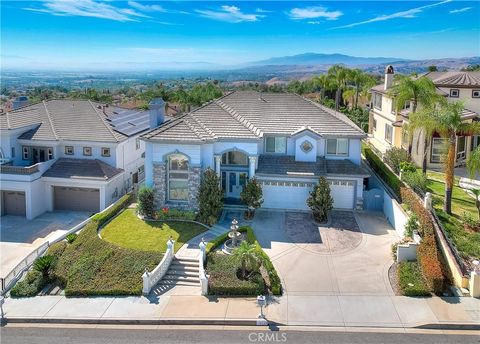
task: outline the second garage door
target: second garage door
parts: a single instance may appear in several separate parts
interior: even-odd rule
[[[334,201],[334,208],[345,209],[353,209],[354,205],[355,183],[354,181],[340,180],[328,180],[330,187],[331,191],[331,195]]]
[[[81,211],[98,212],[100,209],[100,200],[99,189],[82,188],[64,187],[60,187],[56,186],[54,189],[54,204],[55,210],[66,210]]]

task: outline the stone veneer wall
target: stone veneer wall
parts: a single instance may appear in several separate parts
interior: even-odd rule
[[[187,210],[198,210],[197,196],[201,178],[201,167],[189,167],[188,186],[189,198],[188,202],[168,201],[167,198],[167,178],[166,163],[154,163],[153,168],[153,186],[155,207],[158,209],[167,206]]]

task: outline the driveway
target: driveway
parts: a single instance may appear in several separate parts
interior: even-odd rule
[[[52,240],[60,236],[68,230],[88,218],[91,213],[85,212],[59,211],[55,212],[47,212],[32,220],[28,220],[23,217],[6,215],[0,218],[0,249],[1,253],[0,260],[0,277],[3,277],[11,271],[19,262],[31,252],[48,240]]]

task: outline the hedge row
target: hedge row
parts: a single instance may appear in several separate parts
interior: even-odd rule
[[[363,152],[367,161],[368,161],[370,165],[374,170],[385,182],[393,191],[399,198],[401,197],[400,193],[400,189],[405,186],[404,184],[384,163],[372,150],[372,149],[368,147],[364,147]]]
[[[125,207],[129,205],[132,199],[130,195],[126,195],[113,207],[105,212],[94,216],[92,220],[80,233],[73,243],[58,242],[50,247],[47,254],[55,256],[57,260],[52,272],[52,277],[57,280],[59,284],[65,288],[65,295],[70,296],[107,295],[141,295],[142,289],[142,274],[146,269],[151,270],[162,260],[162,254],[155,252],[145,252],[119,247],[100,239],[97,234],[98,228],[107,222]]]
[[[265,253],[256,239],[253,229],[249,226],[243,226],[239,228],[239,232],[246,233],[246,238],[248,242],[256,246],[257,253],[261,258],[263,266],[267,272],[269,276],[270,282],[269,288],[273,295],[282,295],[282,288],[280,279],[270,259],[266,253]],[[212,254],[213,250],[225,242],[228,238],[228,233],[219,236],[214,239],[207,244],[206,251],[207,254]],[[247,294],[242,294],[242,290],[238,290],[236,294],[228,294],[231,295],[245,295]]]
[[[445,276],[443,272],[447,270],[442,266],[443,258],[441,253],[438,249],[434,231],[434,227],[431,216],[424,206],[420,198],[409,188],[403,187],[401,190],[401,196],[403,201],[418,218],[420,225],[419,231],[422,236],[422,240],[418,248],[417,253],[418,260],[424,277],[430,290],[438,294],[442,292],[445,282]]]

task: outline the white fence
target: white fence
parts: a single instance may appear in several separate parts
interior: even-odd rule
[[[161,262],[150,272],[146,271],[142,276],[143,280],[143,294],[148,295],[153,287],[157,283],[161,280],[168,270],[173,259],[174,255],[174,241],[170,239],[167,243],[167,249],[163,258]]]
[[[206,250],[206,244],[202,239],[201,243],[199,245],[200,250],[199,261],[199,276],[201,288],[201,295],[207,295],[208,293],[208,278],[205,272]]]

